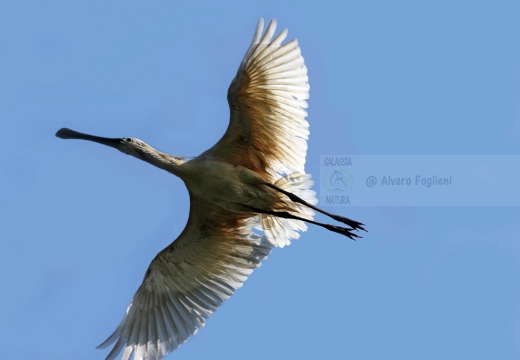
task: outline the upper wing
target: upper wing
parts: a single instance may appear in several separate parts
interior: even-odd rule
[[[121,323],[112,335],[99,347],[104,348],[116,342],[107,359],[113,359],[125,348],[122,360],[128,360],[134,353],[134,360],[159,360],[174,350],[205,325],[205,320],[228,298],[238,289],[252,272],[270,253],[272,246],[266,239],[251,232],[246,218],[220,209],[190,194],[190,212],[188,224],[177,240],[158,254],[147,270],[144,280],[135,295]]]
[[[276,28],[276,20],[271,21],[262,37],[264,22],[260,18],[252,43],[243,60],[235,78],[228,89],[228,100],[231,112],[229,125],[226,132],[216,145],[207,151],[207,155],[247,167],[263,175],[268,180],[274,181],[280,176],[275,173],[304,173],[304,168],[309,130],[308,123],[305,119],[309,89],[307,70],[296,39],[281,45],[287,34],[287,30],[283,30],[277,37],[273,39]]]

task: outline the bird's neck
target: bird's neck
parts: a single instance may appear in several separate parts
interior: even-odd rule
[[[150,149],[149,151],[142,153],[141,159],[153,165],[169,172],[175,175],[180,176],[181,170],[181,165],[187,161],[182,158],[163,153],[154,149]]]

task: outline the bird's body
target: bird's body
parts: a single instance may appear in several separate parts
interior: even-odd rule
[[[262,185],[266,182],[262,177],[255,172],[240,165],[233,165],[209,159],[205,157],[198,157],[182,165],[180,170],[179,175],[184,181],[189,191],[195,196],[205,200],[228,211],[239,213],[246,212],[252,212],[247,208],[264,209],[270,209],[273,203],[278,202],[278,197],[274,190]]]
[[[173,243],[160,252],[152,262],[119,327],[100,347],[116,344],[106,359],[114,359],[124,348],[123,359],[127,360],[133,355],[135,360],[157,360],[174,350],[205,324],[205,320],[230,296],[241,286],[248,276],[269,254],[273,247],[283,247],[299,237],[299,232],[307,229],[305,223],[312,223],[352,238],[359,237],[352,231],[364,228],[361,223],[317,208],[315,194],[311,189],[312,182],[304,170],[308,131],[305,108],[308,95],[307,71],[296,40],[281,45],[287,34],[286,29],[273,39],[277,22],[272,21],[263,35],[263,20],[260,20],[253,41],[229,89],[228,96],[231,118],[227,131],[218,143],[198,157],[188,159],[159,152],[140,140],[133,138],[104,138],[85,134],[63,128],[56,133],[57,137],[89,140],[110,146],[178,176],[186,184],[190,197],[190,215],[185,229]],[[313,209],[347,225],[347,228],[318,222],[313,219]],[[257,228],[264,236],[252,230]]]

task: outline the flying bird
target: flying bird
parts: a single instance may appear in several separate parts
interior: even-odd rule
[[[362,223],[327,212],[315,206],[317,202],[310,175],[305,173],[304,167],[309,133],[306,110],[309,93],[307,70],[296,39],[283,44],[288,30],[281,31],[275,38],[276,20],[271,21],[264,33],[264,21],[260,18],[251,44],[229,88],[227,97],[230,109],[230,121],[225,134],[214,146],[197,157],[191,159],[162,153],[136,138],[107,138],[90,135],[63,128],[55,134],[62,139],[83,139],[110,146],[178,176],[184,181],[190,196],[189,219],[183,231],[174,242],[158,253],[151,263],[120,324],[113,333],[99,348],[114,345],[106,359],[115,359],[123,349],[122,359],[149,360],[161,359],[174,350],[205,325],[206,319],[239,288],[256,267],[269,255],[273,247],[284,247],[307,229],[306,223],[317,225],[355,240],[358,236],[356,231],[365,230]],[[318,222],[313,219],[315,210],[347,226],[341,226]]]

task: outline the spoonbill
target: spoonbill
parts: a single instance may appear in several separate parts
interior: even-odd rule
[[[310,175],[305,173],[304,167],[309,133],[306,110],[309,93],[307,70],[296,39],[282,44],[288,34],[286,28],[273,38],[276,28],[276,21],[272,20],[264,32],[264,21],[260,18],[251,44],[229,88],[227,97],[230,109],[230,122],[225,134],[214,146],[197,157],[189,159],[160,152],[136,138],[108,138],[90,135],[63,128],[56,133],[58,138],[88,140],[112,147],[176,175],[184,181],[190,195],[190,212],[186,227],[175,241],[160,252],[152,261],[120,324],[109,338],[97,348],[104,348],[115,343],[106,359],[115,359],[124,348],[122,359],[149,360],[161,359],[174,350],[205,325],[206,319],[239,288],[256,267],[269,255],[273,247],[284,247],[308,228],[305,223],[314,224],[353,239],[359,237],[355,231],[365,230],[362,223],[327,212],[315,206],[317,202]],[[318,222],[313,219],[315,210],[348,226],[346,227]]]

